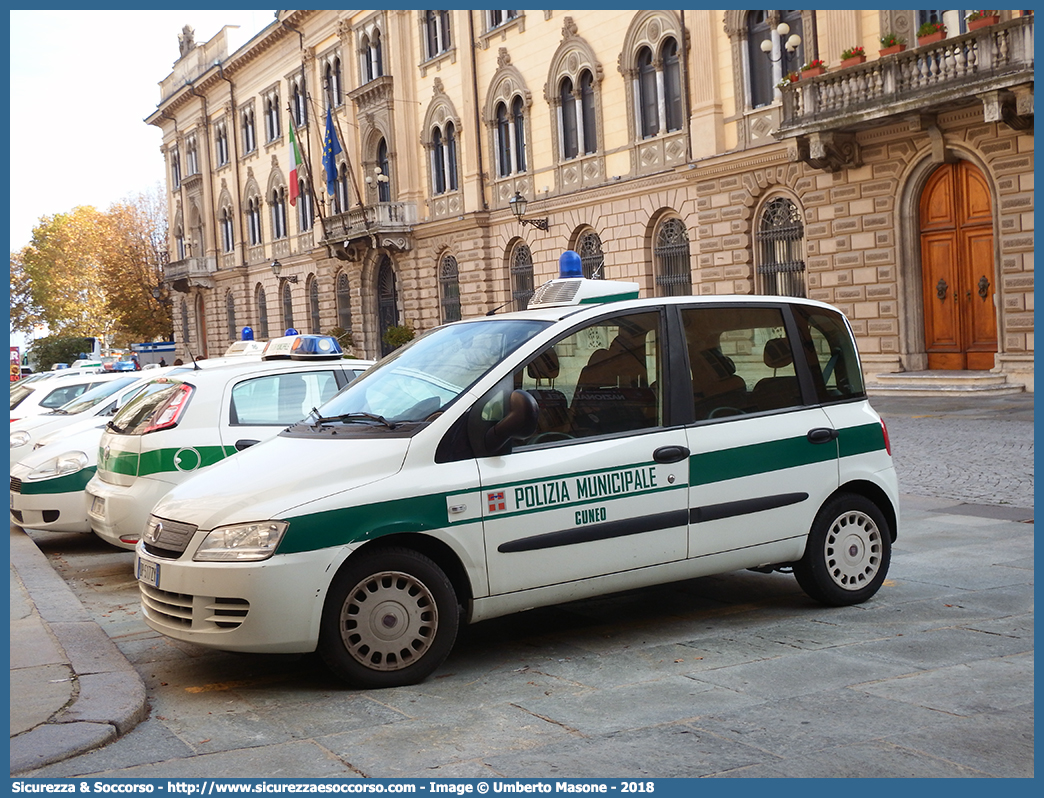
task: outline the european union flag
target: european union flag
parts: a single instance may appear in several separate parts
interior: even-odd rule
[[[333,124],[331,109],[328,107],[322,162],[326,174],[328,195],[333,196],[336,192],[337,170],[335,156],[342,152]]]

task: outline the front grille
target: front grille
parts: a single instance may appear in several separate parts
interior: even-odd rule
[[[186,550],[188,544],[198,527],[194,525],[150,516],[144,536],[146,551],[156,556],[168,559],[175,559]]]
[[[20,494],[22,489],[22,480],[15,477],[11,477],[10,484],[10,489],[12,493],[16,493]]]
[[[139,582],[142,606],[146,615],[159,624],[179,629],[199,631],[231,631],[241,626],[249,611],[249,601],[239,598],[194,596],[166,591]]]

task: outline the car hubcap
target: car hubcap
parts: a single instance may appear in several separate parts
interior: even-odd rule
[[[880,569],[883,548],[880,530],[872,518],[863,512],[850,511],[835,519],[826,537],[825,552],[828,572],[835,583],[846,590],[857,590],[869,584]]]
[[[438,623],[438,615],[435,600],[423,582],[408,573],[389,571],[371,575],[360,581],[349,594],[342,609],[340,620],[341,636],[347,650],[360,663],[372,670],[393,671],[405,668],[423,656],[433,643]]]

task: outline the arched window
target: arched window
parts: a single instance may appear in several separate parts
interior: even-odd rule
[[[655,136],[659,133],[658,100],[656,70],[653,64],[653,55],[651,49],[644,46],[639,52],[637,59],[638,75],[638,86],[641,138],[647,138]]]
[[[572,80],[568,77],[564,77],[561,82],[559,91],[562,138],[562,158],[567,159],[575,158],[579,153],[579,147],[577,117],[577,104]]]
[[[376,165],[381,171],[376,181],[378,198],[379,202],[391,202],[390,180],[388,146],[385,139],[381,138],[378,144],[376,152]]]
[[[282,300],[282,314],[284,331],[294,327],[291,285],[289,281],[284,280],[282,286],[281,292]]]
[[[310,281],[309,290],[309,303],[311,330],[312,334],[321,334],[320,306],[319,293],[319,282],[317,278],[313,277]]]
[[[273,241],[287,237],[286,188],[281,186],[273,189],[271,197],[272,233]]]
[[[692,281],[690,257],[689,240],[685,226],[681,219],[675,217],[666,219],[659,227],[656,234],[653,254],[656,284],[659,296],[677,296],[690,295],[692,291]]]
[[[348,276],[343,272],[338,275],[336,287],[336,297],[338,326],[350,333],[352,328],[351,302],[350,285]]]
[[[334,214],[346,213],[349,208],[348,172],[346,163],[342,163],[339,169],[335,187],[335,193],[333,199]]]
[[[510,264],[510,273],[513,305],[513,309],[518,311],[526,309],[534,291],[534,278],[532,256],[528,245],[522,242],[518,242],[511,253]]]
[[[758,292],[762,294],[806,297],[804,250],[804,230],[800,211],[792,201],[784,197],[777,197],[766,204],[759,221],[756,235],[758,262],[757,266]]]
[[[389,354],[395,348],[384,340],[385,334],[391,327],[399,325],[398,295],[394,269],[390,258],[385,254],[379,263],[377,280],[378,292],[378,313],[380,344],[382,356]]]
[[[586,154],[591,154],[597,151],[597,132],[595,114],[595,100],[594,77],[590,71],[584,70],[580,77],[580,106],[582,119],[581,130],[583,139],[581,149]]]
[[[515,172],[525,172],[527,168],[526,164],[525,143],[524,102],[521,96],[516,96],[512,104],[512,118],[514,133],[514,138]]]
[[[314,207],[312,194],[305,179],[302,178],[298,180],[298,192],[299,196],[296,205],[298,221],[298,228],[301,233],[312,229],[314,216]]]
[[[292,106],[295,125],[299,127],[306,125],[308,121],[306,93],[304,83],[304,78],[300,77],[293,81],[292,92]]]
[[[771,104],[775,97],[775,86],[789,72],[797,70],[803,62],[805,49],[804,42],[794,51],[786,50],[786,40],[795,35],[804,40],[801,11],[760,11],[746,11],[748,88],[751,108],[762,107]],[[787,23],[789,30],[786,39],[781,40],[775,29],[780,23]],[[771,42],[771,49],[767,54],[761,48],[764,41]]]
[[[450,46],[449,12],[445,10],[426,10],[424,14],[424,31],[426,47],[425,58],[430,59],[448,50]]]
[[[440,194],[444,193],[446,189],[446,179],[444,157],[445,155],[441,129],[435,128],[432,133],[432,162],[433,194]]]
[[[661,54],[661,58],[663,66],[663,74],[666,131],[676,131],[683,128],[683,110],[681,68],[677,41],[671,37],[664,42]]]
[[[278,93],[273,93],[265,100],[265,120],[267,141],[271,142],[281,137],[280,111],[279,98]]]
[[[381,30],[375,28],[369,35],[363,35],[361,42],[362,73],[366,83],[383,75]]]
[[[225,165],[229,162],[229,152],[227,127],[225,122],[220,122],[215,127],[215,154],[217,167]]]
[[[233,215],[231,207],[226,207],[222,209],[220,219],[220,225],[222,241],[222,250],[225,254],[233,252],[235,247],[234,232]]]
[[[262,201],[260,197],[255,197],[248,200],[247,205],[247,221],[249,241],[251,246],[256,246],[263,243],[261,221],[261,207]]]
[[[176,147],[170,151],[170,155],[171,184],[175,188],[179,188],[181,184],[181,175],[180,156],[177,148]]]
[[[243,149],[246,154],[255,151],[257,145],[255,119],[253,108],[246,108],[242,114],[242,125]]]
[[[446,255],[442,260],[439,273],[440,300],[442,311],[442,323],[458,321],[462,318],[461,311],[458,264],[454,256]]]
[[[261,339],[266,340],[269,338],[269,331],[266,296],[264,289],[259,283],[256,289],[256,301],[258,320],[258,328],[257,332]]]
[[[237,328],[235,314],[235,306],[234,297],[232,291],[226,292],[226,304],[227,324],[228,338],[233,343],[236,339]]]
[[[602,244],[599,236],[594,230],[588,230],[580,236],[577,247],[577,251],[581,258],[583,277],[591,279],[604,279],[604,255],[602,249]]]
[[[327,61],[324,71],[324,80],[327,103],[328,107],[340,107],[343,102],[341,83],[341,63],[339,57],[334,56]]]
[[[193,341],[191,334],[191,329],[189,323],[189,316],[188,301],[181,301],[181,323],[182,331],[181,341],[187,346],[191,346]]]
[[[511,145],[511,139],[510,126],[506,104],[502,102],[496,106],[496,141],[498,174],[503,177],[512,174]]]
[[[184,260],[187,256],[187,250],[183,227],[178,223],[175,227],[174,233],[175,249],[178,261]]]

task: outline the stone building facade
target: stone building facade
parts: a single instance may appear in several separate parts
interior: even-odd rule
[[[575,248],[593,276],[638,281],[643,294],[787,293],[810,296],[841,307],[855,326],[868,376],[913,371],[992,371],[1033,390],[1033,17],[1006,11],[982,24],[955,11],[375,11],[282,11],[246,45],[230,55],[224,32],[198,46],[187,28],[173,73],[161,83],[161,102],[147,121],[162,128],[169,176],[171,248],[165,281],[174,299],[178,354],[218,354],[249,325],[258,337],[276,336],[290,325],[303,332],[350,331],[355,355],[375,357],[388,350],[383,334],[396,325],[423,331],[446,321],[523,306],[534,286],[555,276],[559,253]],[[328,111],[339,148],[330,195],[322,161]],[[290,120],[304,163],[298,169],[300,197],[291,205]],[[937,20],[947,27],[940,42],[918,42],[917,27]],[[906,40],[903,52],[881,54],[880,39],[891,32]],[[816,58],[826,62],[825,74],[787,77]],[[840,65],[840,54],[858,45],[866,60]],[[513,197],[529,201],[520,223],[510,207]]]

